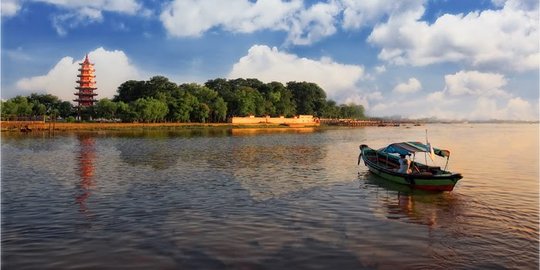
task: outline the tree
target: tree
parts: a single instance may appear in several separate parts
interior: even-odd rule
[[[193,118],[196,122],[205,123],[208,118],[210,114],[210,110],[209,106],[205,103],[199,103],[197,107],[195,107],[192,113],[193,114]]]
[[[282,83],[276,82],[272,82],[268,84],[270,91],[268,95],[269,99],[272,103],[274,108],[274,114],[277,116],[284,116],[289,117],[295,115],[296,111],[295,106],[293,99],[293,96],[290,90],[285,87]]]
[[[135,121],[138,117],[138,116],[133,110],[129,104],[120,101],[116,103],[116,113],[117,117],[119,117],[122,122],[131,122]]]
[[[291,92],[293,96],[294,101],[296,105],[296,112],[299,114],[313,115],[318,117],[322,116],[326,102],[326,95],[323,89],[321,89],[318,85],[314,83],[302,82],[288,82],[287,87]]]
[[[141,98],[137,100],[133,103],[134,109],[138,116],[141,121],[146,122],[155,122],[163,120],[166,115],[168,111],[167,105],[163,102],[153,98]]]
[[[212,106],[213,110],[211,112],[211,121],[214,122],[222,122],[226,121],[227,113],[227,105],[223,99],[224,98],[219,97],[213,102]]]
[[[232,108],[231,108],[233,115],[244,116],[251,115],[255,115],[257,112],[257,101],[261,99],[259,93],[255,89],[246,86],[242,86],[237,91],[236,89],[235,94]]]
[[[30,116],[32,113],[33,104],[28,102],[28,98],[21,96],[17,96],[7,101],[12,103],[12,105],[10,105],[6,106],[12,110],[8,114],[19,116]]]
[[[341,105],[339,108],[341,117],[344,118],[357,119],[361,119],[365,118],[364,111],[364,107],[361,105],[357,105],[353,103],[346,105]]]
[[[150,97],[157,98],[158,94],[160,93],[169,94],[173,92],[178,86],[167,78],[163,76],[155,76],[149,79],[149,81],[145,82],[145,85],[143,93],[143,97]]]
[[[113,102],[109,99],[107,98],[103,98],[96,103],[95,108],[96,115],[98,118],[102,118],[111,120],[115,118],[116,113],[117,109],[117,104]]]
[[[118,87],[117,92],[118,94],[112,100],[116,102],[118,101],[122,101],[128,103],[132,102],[140,98],[145,97],[146,88],[145,81],[140,81],[130,80],[123,83]]]
[[[337,106],[335,101],[331,100],[327,100],[326,104],[322,117],[327,118],[340,118],[340,107]]]
[[[50,113],[52,109],[50,107],[48,111],[47,108],[44,104],[42,104],[37,101],[33,101],[32,103],[31,101],[32,107],[32,115],[35,116],[42,116],[48,113],[48,112]]]
[[[39,115],[50,114],[53,109],[58,109],[58,108],[61,103],[60,99],[57,97],[53,95],[49,94],[42,94],[32,93],[28,98],[28,102],[34,103],[34,107],[41,107],[39,108],[34,108],[35,115]],[[39,110],[43,110],[44,107],[45,108],[43,112]],[[43,105],[44,106],[39,106],[39,104]]]
[[[63,101],[58,104],[57,108],[59,116],[63,118],[67,118],[73,114],[73,108],[70,102],[68,101]]]
[[[190,122],[191,119],[190,116],[193,110],[198,103],[197,98],[190,93],[184,92],[180,97],[170,100],[168,104],[169,110],[167,117],[168,120],[179,122]]]

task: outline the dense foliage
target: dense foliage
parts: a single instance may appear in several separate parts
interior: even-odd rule
[[[100,100],[93,107],[81,113],[89,115],[92,119],[119,119],[125,122],[160,122],[164,121],[175,122],[224,122],[231,116],[265,115],[276,116],[312,115],[323,118],[352,118],[359,119],[364,118],[364,106],[354,104],[344,105],[337,105],[334,101],[326,99],[326,93],[317,84],[308,82],[289,82],[285,85],[278,82],[264,83],[256,79],[240,79],[228,80],[220,78],[208,81],[203,85],[193,83],[177,85],[164,76],[156,76],[147,81],[126,81],[118,87],[117,92],[113,99],[104,98]],[[28,97],[19,96],[1,103],[1,109],[2,117],[11,116],[52,115],[64,118],[79,114],[67,101],[62,102],[56,96],[33,94]]]

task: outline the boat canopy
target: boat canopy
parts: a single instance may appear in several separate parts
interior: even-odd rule
[[[430,146],[419,142],[402,142],[398,143],[394,143],[389,145],[381,150],[382,152],[389,153],[394,153],[406,155],[413,153],[420,152],[425,152],[430,153]],[[439,156],[444,157],[450,157],[450,151],[436,148],[431,148],[433,149],[433,153]]]

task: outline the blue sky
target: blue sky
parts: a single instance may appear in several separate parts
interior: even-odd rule
[[[453,0],[402,0],[329,0],[325,1],[291,0],[179,0],[169,1],[147,0],[1,0],[1,21],[1,97],[5,99],[34,92],[55,94],[65,101],[73,99],[78,64],[87,53],[96,67],[98,98],[112,97],[119,85],[127,80],[146,80],[155,75],[162,75],[177,83],[203,82],[216,78],[257,78],[264,82],[313,81],[323,87],[329,98],[341,103],[363,104],[370,116],[386,116],[401,115],[406,117],[481,120],[494,119],[539,120],[539,13],[537,0]]]

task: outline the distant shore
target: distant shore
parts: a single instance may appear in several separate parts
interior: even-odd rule
[[[31,121],[0,121],[0,128],[2,132],[20,132],[43,131],[88,131],[111,130],[126,130],[130,129],[134,130],[143,129],[178,129],[201,128],[234,128],[239,129],[262,128],[275,128],[283,129],[308,127],[313,128],[333,126],[347,126],[351,127],[370,126],[377,126],[381,127],[394,126],[418,126],[437,123],[442,124],[456,124],[460,123],[477,124],[485,124],[492,123],[497,124],[506,123],[510,124],[514,123],[531,124],[537,124],[540,122],[516,121],[487,121],[465,122],[456,121],[426,122],[419,122],[408,120],[404,121],[372,120],[341,120],[339,121],[321,121],[321,124],[317,123],[295,124],[288,125],[267,123],[252,124],[214,123],[173,123],[169,122],[157,123],[129,123],[107,122],[89,122],[79,123],[57,122]]]
[[[2,121],[0,124],[2,132],[15,132],[46,131],[81,131],[104,130],[144,129],[153,129],[196,128],[205,128],[207,127],[216,128],[290,128],[289,126],[276,124],[242,124],[220,123],[111,123],[99,122],[77,123],[56,122],[26,121]],[[306,124],[301,127],[314,127],[318,125],[312,125]]]

